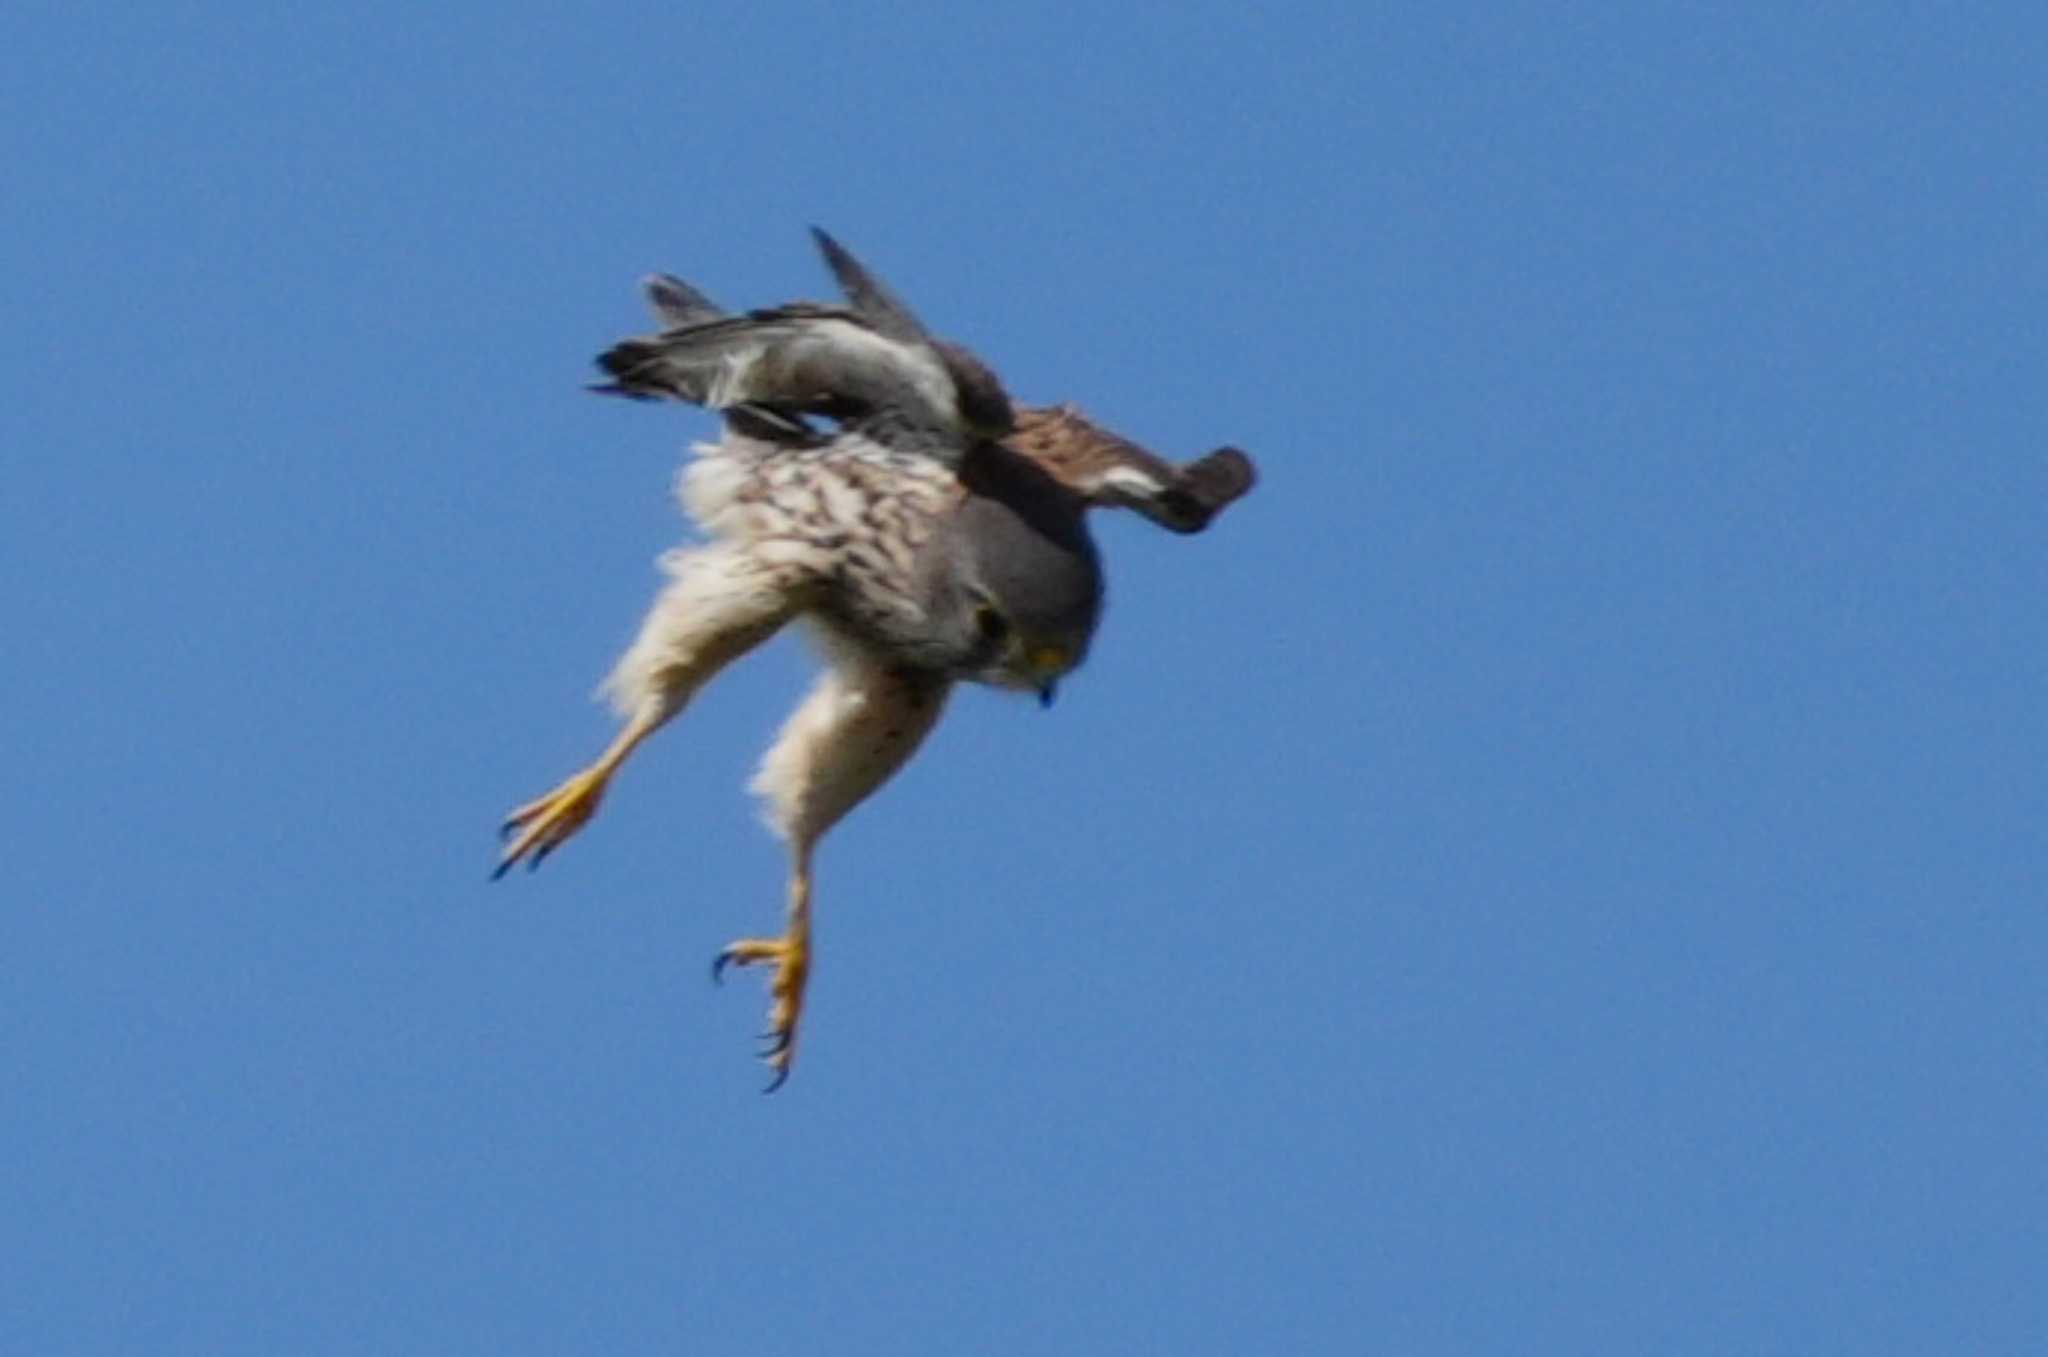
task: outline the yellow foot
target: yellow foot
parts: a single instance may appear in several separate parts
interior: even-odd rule
[[[798,1022],[802,1008],[809,963],[809,944],[805,933],[796,930],[780,939],[741,939],[721,950],[713,965],[713,980],[720,980],[727,965],[748,966],[772,961],[777,965],[768,985],[772,998],[767,1030],[761,1034],[765,1046],[760,1056],[774,1074],[764,1092],[773,1092],[787,1079],[794,1053]]]
[[[513,838],[492,875],[495,880],[524,858],[532,869],[581,828],[597,810],[609,775],[592,768],[578,773],[547,794],[512,811],[504,822],[500,833]]]

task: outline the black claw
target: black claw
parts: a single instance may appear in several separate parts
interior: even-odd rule
[[[715,957],[711,967],[711,974],[714,984],[722,984],[723,973],[727,967],[735,962],[736,958],[732,950],[728,948],[719,952]]]
[[[789,1067],[785,1066],[777,1070],[769,1082],[761,1091],[764,1096],[772,1094],[781,1088],[789,1077]]]
[[[498,833],[501,840],[511,838],[519,826],[520,822],[515,815],[504,820],[498,828]]]
[[[785,1053],[790,1048],[794,1034],[788,1031],[778,1032],[771,1031],[758,1034],[756,1039],[764,1043],[764,1048],[759,1054],[761,1059],[768,1060]]]
[[[509,858],[501,861],[491,873],[489,879],[493,881],[500,880],[513,865],[513,861]]]

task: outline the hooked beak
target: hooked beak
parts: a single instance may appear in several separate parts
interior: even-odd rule
[[[1026,658],[1030,673],[1033,677],[1041,708],[1049,708],[1055,700],[1058,680],[1071,667],[1071,652],[1059,645],[1044,645],[1028,651]]]

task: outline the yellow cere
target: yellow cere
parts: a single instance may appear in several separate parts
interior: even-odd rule
[[[1043,677],[1063,673],[1068,665],[1069,653],[1065,648],[1057,646],[1041,646],[1028,651],[1026,658],[1032,672]]]

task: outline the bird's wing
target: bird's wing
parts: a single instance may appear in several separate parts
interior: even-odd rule
[[[930,353],[946,373],[954,392],[953,412],[959,423],[979,437],[1001,437],[1014,429],[1014,410],[1000,380],[976,355],[954,342],[932,336],[908,306],[873,273],[825,231],[813,225],[812,235],[850,307],[852,314],[878,334]]]
[[[641,285],[651,312],[666,329],[689,328],[730,317],[729,313],[694,286],[671,274],[657,273],[644,277]],[[721,411],[728,425],[744,436],[772,445],[816,446],[817,432],[805,421],[803,411],[764,404],[743,404],[726,407]],[[601,392],[650,399],[661,393],[628,390],[613,382],[592,388]]]
[[[642,280],[648,302],[665,329],[657,335],[626,340],[599,356],[598,363],[612,379],[595,390],[642,399],[675,398],[726,412],[744,405],[805,433],[804,415],[818,415],[900,435],[910,431],[917,446],[951,463],[966,451],[954,440],[1001,436],[1013,427],[1013,411],[997,377],[959,345],[931,337],[905,303],[829,234],[813,227],[814,238],[848,302],[843,308],[798,302],[739,315],[727,313],[687,282],[661,273]]]
[[[913,312],[877,277],[831,236],[820,228],[812,226],[812,235],[855,315],[879,333],[904,343],[931,343],[931,338]]]
[[[708,321],[723,318],[729,314],[692,285],[672,275],[657,273],[644,278],[641,283],[649,305],[664,330],[698,325]]]
[[[1190,462],[1176,465],[1092,423],[1070,404],[1057,407],[1018,408],[1016,430],[1004,442],[1092,504],[1133,509],[1176,533],[1200,532],[1220,511],[1254,487],[1257,472],[1249,456],[1234,447],[1222,447]]]
[[[954,418],[955,398],[952,379],[930,345],[891,340],[847,310],[801,303],[736,315],[719,314],[692,289],[677,291],[668,280],[649,286],[649,298],[661,313],[687,319],[657,335],[624,340],[599,356],[596,362],[613,380],[595,389],[641,399],[672,398],[719,410],[745,404],[846,418],[884,409],[943,426]]]
[[[673,398],[721,410],[744,404],[779,410],[841,415],[850,407],[874,409],[905,400],[937,406],[935,413],[948,416],[956,407],[952,375],[918,318],[888,287],[828,233],[814,226],[811,234],[847,300],[845,309],[799,302],[739,315],[728,313],[692,285],[670,274],[653,274],[641,281],[649,306],[665,329],[657,336],[622,341],[596,360],[614,380],[595,389],[636,398]]]

